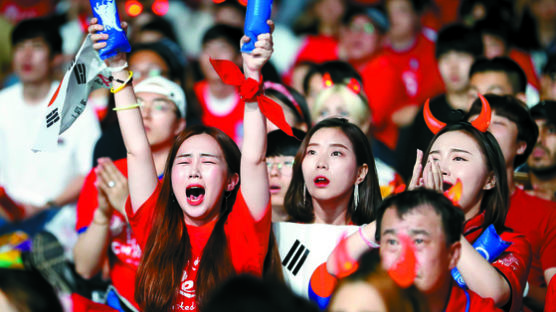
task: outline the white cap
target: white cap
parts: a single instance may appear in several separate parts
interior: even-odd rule
[[[175,104],[178,109],[180,113],[182,118],[186,118],[186,106],[187,104],[185,94],[182,88],[177,84],[161,76],[157,76],[151,77],[145,79],[136,85],[134,88],[135,93],[148,92],[163,95],[169,98]]]

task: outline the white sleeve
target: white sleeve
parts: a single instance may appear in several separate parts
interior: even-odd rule
[[[75,148],[73,152],[74,162],[76,166],[76,173],[83,175],[87,175],[92,168],[94,146],[99,138],[101,133],[99,123],[95,114],[91,106],[87,104],[86,108],[68,131],[72,131],[73,140],[74,140]]]

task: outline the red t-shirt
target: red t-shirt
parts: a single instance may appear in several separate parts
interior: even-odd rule
[[[548,286],[545,304],[545,308],[544,311],[556,311],[556,278],[552,278]]]
[[[511,304],[506,311],[520,311],[522,307],[523,294],[531,261],[531,247],[523,235],[518,233],[506,232],[499,234],[501,239],[511,244],[502,254],[491,263],[505,278],[509,283],[511,290]],[[464,226],[464,236],[471,244],[481,235],[484,229],[482,225],[484,221],[484,212],[467,221]]]
[[[336,60],[338,59],[338,40],[332,36],[316,35],[307,35],[299,50],[294,65],[304,61],[307,61],[319,64],[329,61]]]
[[[395,149],[398,138],[398,127],[391,119],[392,113],[402,107],[407,100],[405,93],[405,88],[389,58],[383,55],[379,55],[371,60],[365,67],[361,74],[363,81],[363,87],[368,99],[372,120],[371,129],[373,138],[379,140],[392,150]]]
[[[531,246],[532,252],[532,260],[531,267],[528,278],[528,282],[532,285],[543,287],[547,287],[544,277],[544,270],[556,267],[556,203],[549,201],[530,195],[517,187],[511,197],[509,210],[506,219],[505,225],[518,233],[522,233],[525,237]]]
[[[271,225],[270,202],[266,208],[263,218],[258,221],[254,220],[239,189],[233,208],[225,223],[224,227],[230,252],[232,263],[237,273],[249,273],[262,277],[263,264],[267,251]],[[178,297],[172,311],[198,311],[195,295],[197,271],[203,250],[217,221],[215,220],[199,227],[186,225],[192,248],[192,257],[188,262],[183,273],[181,286],[178,292]],[[126,213],[132,228],[136,234],[140,247],[144,248],[152,227],[152,218],[161,187],[160,182],[153,193],[139,209],[133,214],[129,198],[126,204]]]
[[[374,126],[378,128],[374,132],[378,139],[392,149],[396,147],[398,135],[398,127],[391,120],[392,114],[403,107],[414,105],[422,105],[426,100],[444,92],[444,85],[438,69],[435,54],[435,43],[421,33],[417,37],[413,45],[404,51],[395,51],[389,46],[385,46],[374,61],[376,66],[369,64],[362,75],[372,111]]]
[[[109,247],[110,265],[110,277],[112,283],[120,295],[126,299],[136,307],[139,308],[134,299],[135,285],[135,277],[141,257],[141,250],[131,229],[124,216],[114,209],[110,222],[110,243]],[[77,210],[76,231],[81,234],[86,231],[92,221],[94,213],[98,206],[97,195],[97,190],[94,184],[97,178],[93,169],[86,178],[77,203]],[[127,177],[127,159],[114,160],[114,164],[123,175]]]
[[[243,122],[244,106],[240,104],[240,98],[238,93],[234,94],[234,104],[228,109],[219,112],[215,107],[215,103],[211,103],[210,98],[210,93],[207,80],[197,82],[194,86],[194,91],[201,107],[202,111],[202,116],[201,120],[205,125],[215,127],[223,131],[229,136],[240,146],[243,138]]]
[[[451,289],[449,300],[446,307],[444,311],[447,312],[451,312],[494,311],[503,311],[496,307],[492,298],[483,298],[478,295],[474,292],[469,289],[465,290],[453,283]]]
[[[427,98],[431,98],[444,92],[444,85],[438,69],[437,61],[435,57],[435,43],[422,33],[420,33],[411,47],[404,51],[394,51],[391,46],[386,46],[383,50],[381,54],[388,58],[391,64],[404,85],[408,102],[403,105],[421,105]]]

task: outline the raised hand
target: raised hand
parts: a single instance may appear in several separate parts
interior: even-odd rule
[[[255,43],[255,48],[249,53],[242,53],[244,73],[247,78],[259,79],[260,72],[265,63],[269,60],[272,54],[273,50],[273,46],[272,33],[274,29],[274,24],[271,20],[267,21],[267,22],[271,29],[271,33],[262,34],[257,37],[257,41]],[[241,45],[243,45],[250,41],[249,37],[244,35],[241,40]]]
[[[97,33],[104,29],[103,25],[98,24],[98,18],[92,18],[90,22],[90,26],[88,28],[88,32],[93,43],[93,48],[97,51],[107,46],[107,40],[109,36],[108,34]],[[105,63],[110,67],[118,67],[124,65],[127,59],[126,53],[117,53],[116,55],[105,60]],[[127,30],[128,23],[122,21],[121,25],[124,30]]]
[[[423,152],[417,149],[417,154],[416,161],[413,172],[412,178],[408,187],[408,190],[412,190],[421,187],[423,187],[441,192],[443,191],[443,178],[442,173],[437,162],[429,156],[429,159],[428,159],[424,169],[421,169],[422,167]]]
[[[422,163],[423,153],[421,150],[417,149],[417,153],[416,160],[413,171],[411,180],[409,184],[407,189],[409,190],[413,190],[419,187],[423,186],[424,180],[423,182],[422,173]]]

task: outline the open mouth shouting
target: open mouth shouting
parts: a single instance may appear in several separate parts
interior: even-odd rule
[[[326,177],[322,176],[319,176],[314,179],[315,186],[316,185],[318,187],[326,187],[330,182]]]
[[[194,206],[200,205],[203,201],[205,196],[205,189],[203,186],[199,185],[189,185],[186,189],[186,196],[188,204]]]
[[[281,186],[277,184],[272,184],[274,185],[270,185],[270,193],[273,194],[279,193],[281,189]]]
[[[442,191],[445,192],[450,189],[453,185],[452,183],[445,181],[444,180],[442,187]]]

